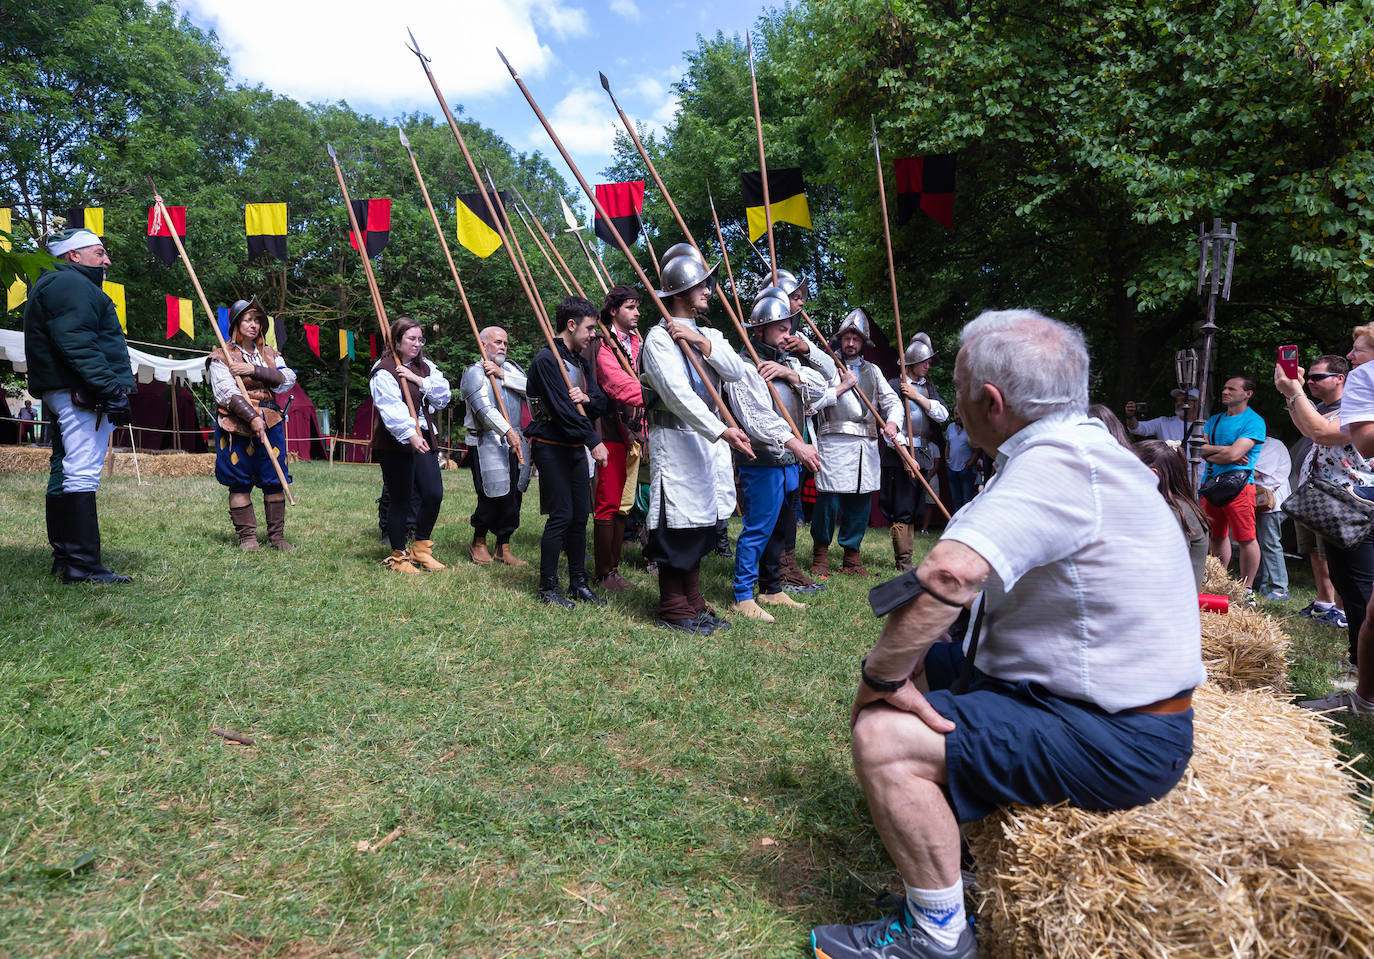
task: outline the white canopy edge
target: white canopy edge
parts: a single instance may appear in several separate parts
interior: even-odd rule
[[[139,383],[160,382],[166,383],[175,379],[190,383],[199,383],[205,379],[205,356],[198,356],[182,360],[175,360],[154,355],[132,347],[128,347],[131,369]],[[23,373],[27,370],[23,331],[0,330],[0,360],[9,362],[17,373]]]

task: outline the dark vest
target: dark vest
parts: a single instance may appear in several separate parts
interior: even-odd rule
[[[283,420],[270,386],[252,376],[240,376],[250,403],[264,419],[265,426],[270,429]],[[241,420],[225,407],[216,404],[217,423],[223,430],[244,436],[254,436],[248,424]],[[268,346],[260,343],[258,348],[266,365],[274,369],[278,354]],[[207,369],[211,360],[217,360],[229,367],[224,350],[216,347],[209,355],[206,362]],[[228,345],[233,354],[243,360],[242,350],[236,342],[231,341]]]
[[[433,450],[437,446],[433,433],[432,418],[425,414],[418,387],[396,374],[397,362],[394,353],[390,353],[377,363],[376,371],[384,371],[395,378],[402,392],[403,399],[408,399],[418,414],[425,415],[427,426],[422,434]],[[396,440],[382,422],[379,411],[374,407],[371,446],[373,450],[402,451],[410,451],[411,447]],[[405,365],[413,372],[422,377],[427,377],[431,371],[428,365],[421,357]]]

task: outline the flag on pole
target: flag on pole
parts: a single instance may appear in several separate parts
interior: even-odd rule
[[[894,164],[898,202],[898,222],[905,225],[918,211],[923,211],[947,228],[952,228],[955,167],[955,154],[940,154],[895,159]]]
[[[644,180],[636,180],[619,183],[599,184],[595,187],[596,200],[605,211],[610,220],[609,224],[597,215],[594,225],[595,235],[609,245],[616,245],[612,229],[629,245],[633,245],[640,231],[640,219],[643,207]]]
[[[66,224],[68,228],[84,228],[98,236],[103,238],[104,232],[104,208],[93,208],[73,207],[67,211]]]
[[[368,257],[374,257],[381,253],[387,244],[389,237],[391,200],[387,198],[364,199],[351,201],[353,209],[359,228],[364,233]],[[357,250],[357,241],[350,227],[349,234],[351,247]]]
[[[772,169],[768,171],[768,189],[771,218],[774,223],[787,222],[806,229],[813,229],[800,167]],[[764,206],[762,175],[757,171],[741,173],[741,186],[746,212],[750,242],[755,241],[767,232],[767,222]]]
[[[480,193],[458,195],[456,199],[456,236],[461,245],[480,258],[486,258],[500,248],[501,241],[497,226],[488,214],[487,206]],[[500,191],[497,196],[502,207],[508,205],[510,201],[507,191]]]
[[[338,330],[339,346],[339,358],[342,359],[346,357],[350,359],[354,358],[354,347],[355,339],[353,331]]]
[[[368,338],[369,344],[369,359],[375,361],[378,355],[377,346],[377,334],[369,334]]]
[[[287,232],[287,204],[283,202],[245,204],[245,224],[249,262],[254,261],[265,252],[283,263],[287,262],[286,236]]]
[[[217,323],[221,336],[227,341],[230,335],[229,322],[229,311],[228,307],[217,307]]]
[[[12,235],[12,212],[11,208],[0,208],[0,233],[5,234],[0,236],[0,250],[7,251],[11,249],[10,233]]]
[[[265,344],[277,352],[281,351],[286,342],[286,335],[283,321],[275,317],[269,317],[264,334]]]
[[[302,324],[307,343],[312,351],[317,357],[321,357],[320,350],[320,329],[318,324]]]
[[[184,238],[186,234],[186,207],[166,207],[171,223],[161,216],[155,203],[148,211],[147,244],[149,251],[166,265],[170,265],[176,261],[178,254],[171,230],[174,225],[178,237]]]
[[[127,335],[127,319],[125,286],[106,280],[102,284],[102,289],[113,302],[123,332]]]
[[[27,286],[22,278],[16,278],[7,291],[6,300],[6,311],[12,310],[23,304],[27,298]],[[0,236],[0,250],[9,251],[11,247],[10,235],[12,231],[12,210],[8,208],[0,208],[0,231],[4,234]]]
[[[167,316],[166,338],[170,340],[177,332],[183,332],[194,339],[193,311],[191,299],[165,296]]]

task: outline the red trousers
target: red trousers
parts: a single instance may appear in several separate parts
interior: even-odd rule
[[[597,470],[594,495],[594,519],[599,520],[609,520],[614,518],[619,512],[627,476],[627,447],[622,443],[603,439],[608,453],[607,463]]]

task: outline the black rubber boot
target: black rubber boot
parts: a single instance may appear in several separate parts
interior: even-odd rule
[[[69,538],[67,567],[63,574],[63,582],[68,584],[80,582],[111,583],[131,583],[131,577],[114,573],[101,563],[101,544],[95,491],[64,494],[63,505],[68,514],[67,527]]]
[[[47,494],[45,503],[47,534],[53,555],[50,575],[62,576],[65,572],[68,564],[68,540],[67,505],[62,494]]]

